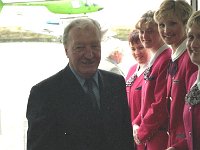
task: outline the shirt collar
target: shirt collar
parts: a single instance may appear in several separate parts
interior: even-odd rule
[[[176,50],[175,53],[172,54],[172,60],[173,62],[181,56],[186,50],[186,45],[187,39],[185,39],[179,46]]]
[[[85,79],[80,76],[71,66],[69,63],[69,66],[71,70],[81,85],[83,87],[85,83]],[[97,88],[99,84],[98,83],[98,70],[97,70],[93,77],[92,77],[95,82],[95,83],[97,86]]]
[[[198,88],[200,90],[200,66],[198,66],[199,69],[198,69],[197,82],[196,80]]]
[[[164,44],[164,45],[160,47],[157,51],[151,58],[149,63],[149,67],[151,67],[152,66],[154,62],[161,53],[168,48],[169,48],[168,45]]]
[[[198,89],[200,90],[200,66],[197,67],[199,68],[198,71],[197,77],[196,81],[195,81],[190,89],[197,84]]]
[[[106,60],[109,61],[114,64],[117,65],[117,62],[114,60],[108,57],[106,57]]]
[[[143,73],[148,66],[148,63],[146,64],[145,65],[142,69],[139,65],[138,63],[136,70],[134,74],[136,74],[138,78],[142,73]]]

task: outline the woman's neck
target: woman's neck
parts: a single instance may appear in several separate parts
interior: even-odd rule
[[[186,38],[186,36],[184,36],[178,43],[174,44],[171,45],[172,50],[173,54],[175,53],[177,49]]]

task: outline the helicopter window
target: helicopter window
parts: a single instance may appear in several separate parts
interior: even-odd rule
[[[93,3],[93,0],[85,0],[85,6],[93,6],[91,5],[95,6],[96,4]]]
[[[80,8],[81,6],[80,1],[76,0],[73,0],[71,3],[73,8]]]

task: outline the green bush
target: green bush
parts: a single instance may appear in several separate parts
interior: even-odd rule
[[[36,33],[30,32],[32,31],[24,30],[20,27],[0,27],[0,42],[59,42],[59,41],[58,37],[52,36],[53,35],[48,35]]]
[[[118,27],[120,28],[116,28],[112,30],[116,33],[115,38],[117,38],[123,41],[127,41],[128,40],[128,36],[131,31],[131,28],[125,27]]]

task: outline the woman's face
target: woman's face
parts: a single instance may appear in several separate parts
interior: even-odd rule
[[[192,62],[197,65],[200,66],[200,26],[196,24],[194,24],[188,29],[187,36],[187,45],[186,43],[188,51],[188,52],[190,56]]]
[[[160,35],[166,44],[171,45],[171,48],[172,46],[173,50],[176,50],[178,47],[186,37],[185,26],[182,21],[175,16],[171,17],[164,17],[163,19],[159,20],[158,24],[158,28]]]
[[[141,42],[144,46],[144,47],[149,49],[153,49],[157,50],[160,46],[160,43],[163,42],[159,34],[157,24],[153,23],[143,23],[141,26],[140,30],[139,28],[139,37]]]
[[[132,51],[132,54],[135,60],[136,60],[138,64],[146,64],[148,62],[149,58],[149,51],[146,49],[144,47],[140,41],[136,42],[138,43],[129,43],[130,46]]]

